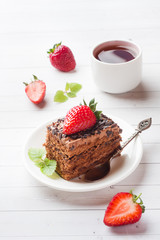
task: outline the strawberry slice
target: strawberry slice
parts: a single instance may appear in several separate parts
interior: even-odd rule
[[[131,193],[125,192],[121,192],[115,195],[109,204],[105,213],[104,220],[104,224],[108,226],[118,226],[136,223],[137,222],[140,220],[142,214],[145,210],[142,199],[140,198],[141,194],[139,196],[133,195],[132,191],[129,192]],[[140,200],[138,204],[137,202],[138,198]]]
[[[25,91],[28,97],[33,103],[38,104],[43,101],[44,97],[45,97],[46,89],[46,85],[43,81],[38,79],[35,75],[33,75],[34,79],[34,81],[32,81],[32,82],[28,84],[29,83],[22,82],[24,83],[26,87],[25,86]]]
[[[61,71],[68,72],[74,69],[76,65],[75,59],[73,54],[69,47],[65,46],[66,45],[61,45],[61,41],[60,43],[54,45],[52,49],[48,49],[50,50],[47,52],[49,55],[50,61],[52,65],[52,66]]]
[[[64,123],[63,129],[63,133],[68,135],[76,133],[87,129],[90,128],[95,125],[97,119],[100,117],[101,111],[96,111],[96,107],[97,103],[95,103],[95,99],[92,99],[89,104],[89,107],[83,99],[84,103],[84,105],[76,106],[71,109],[70,109],[65,118]]]

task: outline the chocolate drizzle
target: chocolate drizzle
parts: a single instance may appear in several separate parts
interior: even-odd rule
[[[69,135],[63,134],[63,130],[64,118],[60,119],[57,120],[57,122],[53,122],[49,127],[48,125],[48,129],[50,132],[51,130],[53,135],[58,135],[59,139],[65,138],[67,137],[71,139],[71,140],[75,140],[79,138],[88,138],[86,137],[93,135],[102,133],[101,132],[101,130],[107,129],[108,126],[115,127],[116,125],[111,119],[106,116],[102,114],[101,113],[101,117],[96,123],[93,127],[83,131]],[[108,136],[112,133],[110,131],[106,131],[107,136]],[[120,130],[121,132],[121,129]]]

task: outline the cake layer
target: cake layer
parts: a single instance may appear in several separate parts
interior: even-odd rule
[[[103,115],[102,118],[96,124],[93,128],[85,131],[68,136],[62,134],[62,128],[64,120],[65,119],[60,119],[55,123],[54,123],[49,126],[48,125],[47,137],[45,145],[47,147],[52,147],[54,151],[58,149],[60,149],[62,153],[63,153],[69,157],[80,154],[81,153],[94,146],[97,141],[103,142],[104,141],[109,141],[113,139],[121,133],[121,130],[117,124],[116,124],[110,119]]]
[[[57,162],[57,168],[56,170],[64,179],[69,180],[84,174],[91,169],[100,164],[103,164],[115,151],[120,149],[121,135],[120,137],[121,130],[117,124],[113,122],[113,120],[109,118],[102,114],[101,117],[93,127],[84,131],[70,135],[63,134],[63,129],[64,119],[59,119],[47,127],[47,132],[46,141],[44,145],[46,149],[48,159],[55,159]]]
[[[108,138],[107,135],[105,135],[101,138],[98,138],[98,135],[97,138],[96,137],[95,142],[91,142],[87,144],[82,144],[78,147],[75,149],[70,150],[63,145],[55,138],[51,132],[50,131],[47,135],[47,144],[45,144],[46,147],[51,148],[52,148],[53,152],[60,152],[64,155],[65,155],[70,158],[73,156],[78,155],[82,153],[95,146],[95,143],[99,145],[105,142],[106,144],[110,142],[114,141],[115,138],[117,138],[117,136],[120,138],[119,134],[119,131],[115,128],[114,127],[112,135]],[[118,140],[120,141],[121,139]]]
[[[74,157],[69,158],[65,155],[64,155],[59,151],[53,151],[52,148],[46,148],[47,152],[47,157],[50,159],[56,159],[57,161],[57,172],[61,175],[66,179],[65,176],[66,174],[70,176],[70,180],[71,179],[84,173],[97,164],[101,163],[101,159],[106,157],[112,153],[115,149],[119,149],[120,147],[120,137],[117,137],[114,141],[106,142],[100,143],[102,144],[97,144],[91,148],[84,152],[78,155],[72,156]],[[68,181],[68,176],[67,179]]]
[[[95,159],[95,161],[89,164],[86,164],[86,161],[85,164],[82,164],[76,167],[75,167],[74,171],[70,172],[71,171],[62,171],[60,167],[58,167],[56,171],[58,172],[60,176],[67,180],[71,180],[72,179],[80,176],[88,172],[88,171],[93,169],[98,165],[104,164],[117,150],[119,150],[120,147],[118,146],[115,150],[108,155],[107,155],[104,157]]]

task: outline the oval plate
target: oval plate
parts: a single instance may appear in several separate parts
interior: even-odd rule
[[[52,177],[48,177],[43,174],[42,173],[39,168],[35,166],[33,162],[29,159],[28,154],[28,150],[30,147],[41,148],[45,141],[46,131],[46,126],[58,119],[53,119],[53,120],[43,124],[35,129],[28,138],[25,144],[24,149],[24,153],[25,157],[24,160],[24,164],[27,169],[31,175],[42,183],[57,190],[73,192],[85,192],[97,190],[116,184],[121,181],[127,177],[136,169],[140,162],[142,157],[143,151],[142,142],[140,136],[136,137],[123,151],[120,157],[115,158],[111,163],[111,169],[108,175],[101,179],[96,181],[90,182],[86,182],[82,179],[77,178],[70,181],[67,181],[60,177],[55,173]],[[113,116],[109,116],[113,121],[117,123],[123,131],[122,136],[123,142],[135,131],[133,127],[121,119]]]

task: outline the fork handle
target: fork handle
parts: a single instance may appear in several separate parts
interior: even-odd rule
[[[121,149],[116,152],[110,159],[110,161],[121,153],[121,151],[135,138],[140,132],[141,134],[141,130],[137,129],[136,130],[123,144],[122,143]]]

